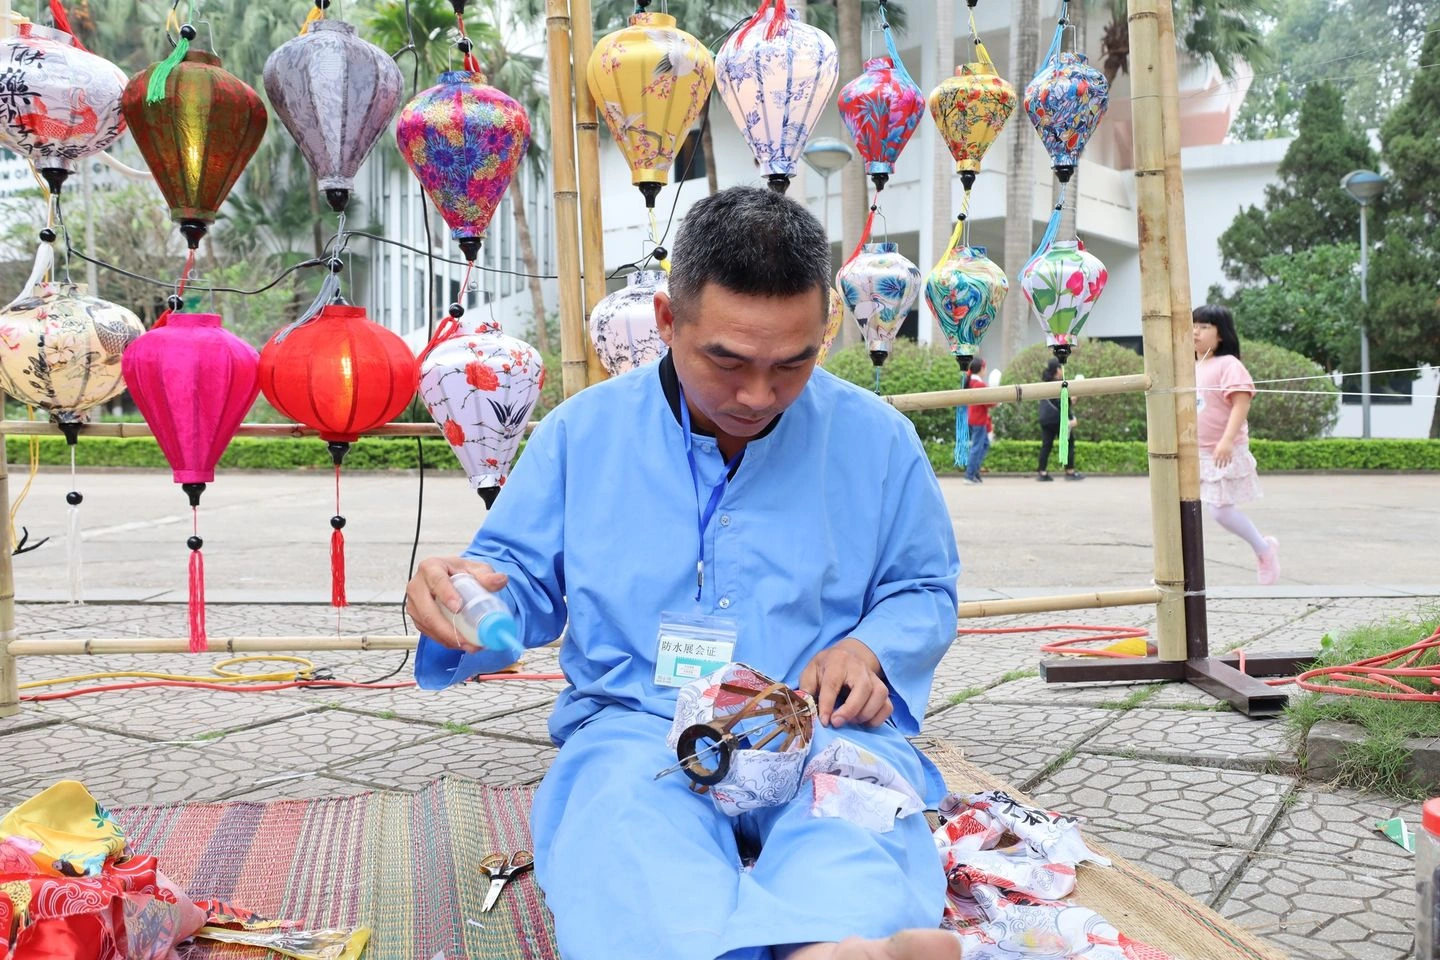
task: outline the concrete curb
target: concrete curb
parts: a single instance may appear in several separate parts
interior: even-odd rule
[[[1312,726],[1306,737],[1304,747],[1304,774],[1308,779],[1326,782],[1338,779],[1342,772],[1342,758],[1346,751],[1364,741],[1367,737],[1364,729],[1358,726],[1331,721],[1321,721]],[[1419,783],[1431,794],[1440,793],[1440,738],[1411,738],[1403,745],[1411,753],[1402,773],[1402,777]]]

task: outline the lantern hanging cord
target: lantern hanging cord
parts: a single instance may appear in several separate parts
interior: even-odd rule
[[[473,43],[468,36],[462,14],[457,13],[455,17],[460,38],[457,44],[463,55],[463,65],[465,70],[474,74],[483,74],[478,61],[473,54]]]

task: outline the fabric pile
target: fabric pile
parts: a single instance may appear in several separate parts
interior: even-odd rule
[[[1043,957],[1058,960],[1173,960],[1166,953],[1129,938],[1092,910],[1063,901],[1075,890],[1077,865],[1086,861],[1109,867],[1109,861],[1089,850],[1080,834],[1079,819],[1027,806],[998,790],[965,796],[949,795],[940,808],[941,824],[934,834],[949,886],[944,925],[960,936],[963,960],[1017,960]]]
[[[191,899],[162,873],[155,857],[131,853],[122,825],[76,781],[61,781],[15,808],[0,823],[0,960],[174,960],[176,946],[194,937],[259,946],[301,960],[356,960],[369,940],[370,931],[301,930],[293,923],[266,918],[226,903]]]

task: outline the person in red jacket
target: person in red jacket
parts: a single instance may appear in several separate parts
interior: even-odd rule
[[[968,408],[968,420],[970,435],[970,443],[966,471],[967,482],[978,484],[983,482],[980,471],[990,446],[990,434],[993,428],[991,413],[992,404],[970,404]],[[978,357],[971,359],[966,385],[967,388],[982,388],[988,386],[982,376],[986,366],[985,361]]]

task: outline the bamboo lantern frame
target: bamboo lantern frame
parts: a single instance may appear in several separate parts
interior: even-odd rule
[[[1256,677],[1291,674],[1314,659],[1307,653],[1247,657],[1248,674],[1236,669],[1234,658],[1208,656],[1187,252],[1184,224],[1173,13],[1164,0],[1130,0],[1129,20],[1145,366],[1144,375],[1079,380],[1068,386],[1074,397],[1145,392],[1155,573],[1153,585],[1113,591],[963,603],[961,619],[1055,611],[1155,604],[1159,656],[1119,660],[1041,662],[1042,677],[1049,682],[1175,680],[1191,682],[1250,716],[1277,714],[1287,699]],[[560,296],[563,386],[566,397],[605,377],[586,334],[588,312],[604,294],[605,274],[600,214],[598,131],[594,103],[573,65],[587,61],[593,44],[591,0],[546,0],[555,220]],[[0,718],[19,712],[17,657],[187,652],[187,638],[20,639],[16,630],[10,526],[0,535]],[[213,650],[234,654],[310,650],[407,650],[416,647],[415,636],[241,637],[211,640]],[[899,411],[951,408],[968,403],[1020,402],[1059,397],[1059,382],[890,396],[885,399]],[[315,432],[286,424],[245,424],[237,435],[257,437],[305,437]],[[150,436],[147,424],[90,424],[81,431],[90,436]],[[6,435],[60,434],[47,422],[0,421],[0,450]],[[374,436],[439,436],[436,425],[391,423],[370,432]],[[0,512],[9,513],[7,458],[0,456]]]

